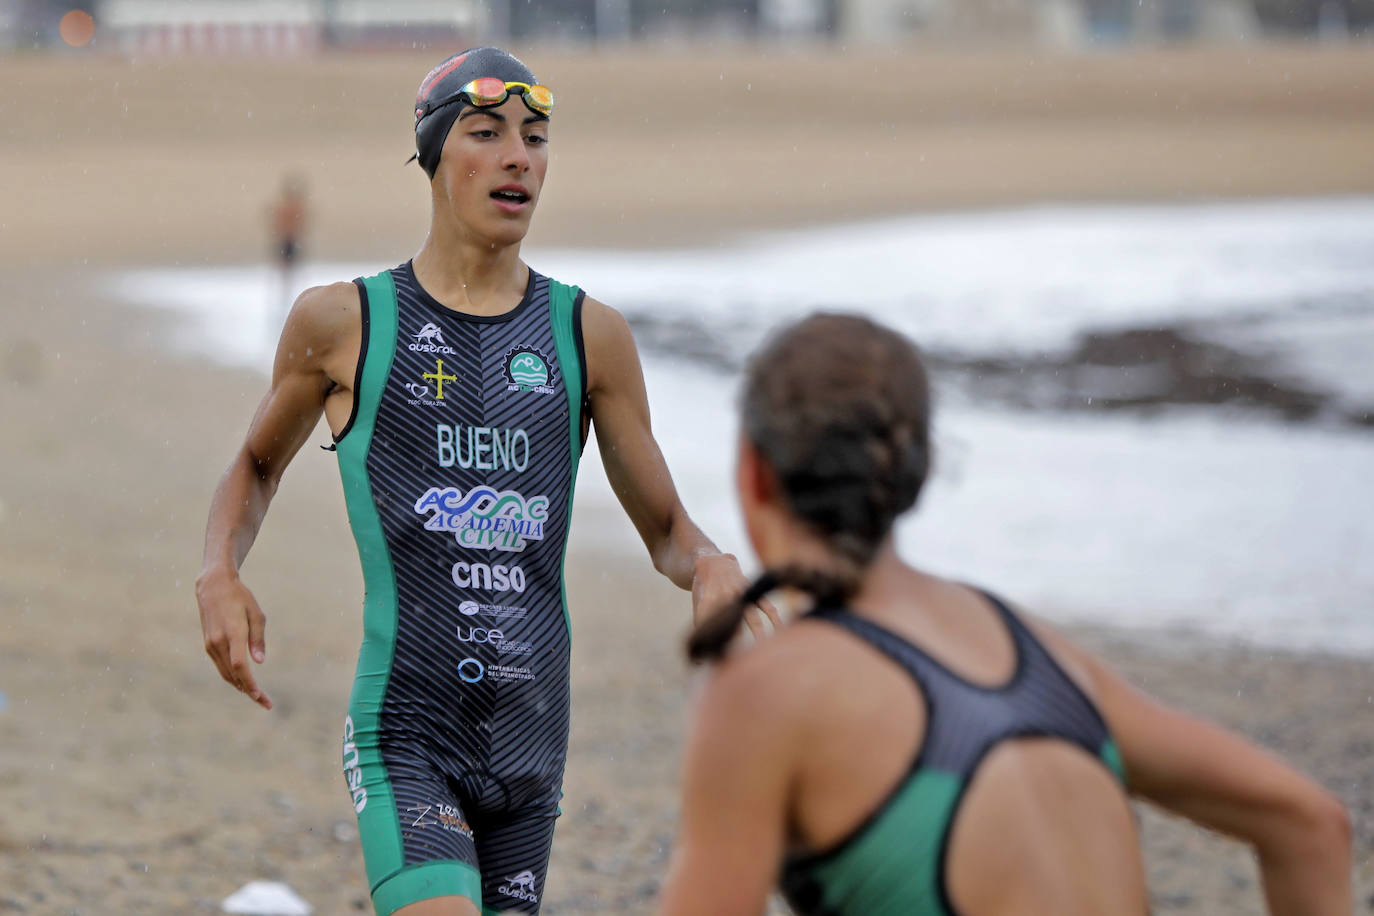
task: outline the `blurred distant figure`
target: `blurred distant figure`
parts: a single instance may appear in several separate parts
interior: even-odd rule
[[[285,177],[278,197],[272,206],[270,218],[275,257],[280,277],[280,295],[281,311],[284,316],[293,299],[295,267],[299,258],[307,215],[304,183],[300,176],[292,174]]]
[[[1344,40],[1350,37],[1349,19],[1347,13],[1346,4],[1336,0],[1323,0],[1318,9],[1317,24],[1317,34],[1320,39],[1329,41],[1334,40]]]

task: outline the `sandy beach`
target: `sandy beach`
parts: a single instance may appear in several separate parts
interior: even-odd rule
[[[361,579],[332,455],[308,445],[296,459],[243,574],[268,613],[268,659],[260,678],[278,706],[266,714],[222,683],[202,649],[193,593],[209,496],[264,391],[264,376],[170,353],[163,316],[118,305],[101,283],[119,267],[255,263],[266,253],[266,208],[285,170],[306,174],[312,210],[309,257],[393,265],[418,247],[427,223],[428,191],[410,155],[410,98],[436,53],[291,61],[234,59],[125,61],[95,56],[0,58],[0,256],[5,324],[0,343],[0,841],[0,914],[180,914],[217,912],[220,900],[251,879],[285,880],[323,915],[370,911],[353,813],[338,772],[338,740],[361,629]],[[586,52],[531,48],[525,56],[560,95],[552,171],[531,242],[609,246],[727,245],[738,232],[876,215],[1049,201],[1166,200],[1374,193],[1374,47],[1246,46],[1079,56],[1010,50],[843,53],[826,49],[671,48]],[[690,682],[679,652],[689,602],[654,574],[645,556],[616,552],[630,526],[617,507],[584,500],[576,509],[569,562],[574,651],[573,726],[564,809],[544,900],[549,914],[648,913],[663,872],[676,820],[678,757]],[[1366,659],[1264,650],[1104,627],[1072,631],[1138,684],[1172,704],[1238,729],[1342,796],[1356,821],[1356,908],[1374,913],[1374,666]],[[1238,845],[1141,808],[1156,914],[1263,913],[1252,856]],[[832,75],[857,80],[864,92],[848,96]]]

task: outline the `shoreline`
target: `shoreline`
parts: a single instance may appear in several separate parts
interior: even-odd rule
[[[617,232],[537,235],[533,231],[525,243],[525,252],[536,258],[541,251],[620,251],[635,254],[720,250],[774,236],[825,232],[912,219],[1020,214],[1068,209],[1082,211],[1125,209],[1151,210],[1221,206],[1325,204],[1374,201],[1374,181],[1369,188],[1312,193],[1270,193],[1204,194],[1169,197],[1148,194],[1117,197],[1081,197],[1070,193],[1050,198],[1002,199],[993,197],[983,202],[935,204],[912,203],[909,208],[860,213],[843,211],[834,216],[816,215],[802,220],[791,216],[773,222],[766,218],[723,230],[714,224],[692,221],[674,234],[626,237]],[[261,251],[238,247],[197,253],[191,259],[175,252],[151,253],[137,260],[118,250],[103,256],[83,256],[78,266],[67,252],[24,252],[22,258],[9,260],[0,248],[0,265],[43,271],[59,269],[119,273],[149,270],[246,269],[272,264],[272,252],[261,246]],[[399,244],[390,256],[379,254],[380,249],[307,251],[297,267],[324,264],[370,267],[374,272],[396,266],[414,255],[423,239],[419,238]]]
[[[1319,643],[1294,647],[1284,636],[1273,633],[1250,639],[1209,629],[1202,623],[1194,624],[1136,619],[1112,624],[1109,612],[1092,605],[1051,598],[1032,601],[1027,609],[1056,623],[1108,643],[1131,641],[1153,650],[1173,645],[1207,647],[1206,651],[1233,651],[1307,656],[1337,660],[1374,659],[1374,646],[1356,645],[1341,651]],[[136,347],[140,359],[165,363],[173,374],[207,372],[205,357],[170,348],[155,335],[167,326],[168,311],[163,307],[122,302],[93,300],[90,307],[104,311],[103,321]],[[625,558],[639,557],[638,540],[601,478],[580,484],[574,518],[588,518],[583,527],[609,525],[618,530],[618,536],[602,540]],[[1163,406],[1158,413],[1112,407],[1085,411],[1040,407],[1031,412],[1046,417],[1050,422],[1093,423],[1094,418],[1136,420],[1172,419],[1176,426],[1208,425],[1223,422],[1203,409],[1185,404]],[[1356,443],[1364,442],[1365,428],[1283,420],[1255,410],[1235,417],[1228,417],[1223,423],[1262,433],[1289,428],[1319,436],[1327,434]],[[266,367],[219,365],[212,370],[245,378],[244,391],[253,395],[265,389]],[[1004,417],[1021,412],[1020,404],[976,404],[974,415],[991,414]],[[194,316],[174,312],[182,328],[194,328]],[[583,469],[583,477],[602,474],[598,466]],[[949,574],[957,578],[962,570],[950,569]],[[323,426],[314,439],[324,440]],[[32,351],[23,354],[28,361],[35,358]],[[650,353],[640,339],[641,351]],[[995,589],[997,581],[985,583]]]
[[[1254,648],[1336,648],[1340,657],[1374,657],[1374,631],[1350,613],[1319,617],[1309,626],[1271,594],[1317,603],[1343,598],[1351,606],[1368,606],[1358,588],[1364,577],[1347,563],[1362,541],[1338,537],[1343,525],[1357,524],[1332,486],[1306,486],[1306,509],[1292,509],[1288,503],[1305,498],[1293,483],[1317,472],[1359,487],[1359,463],[1372,454],[1364,425],[1326,423],[1319,417],[1289,417],[1254,405],[1244,410],[1167,395],[1124,406],[1077,391],[1067,404],[1053,394],[1075,388],[1078,367],[1101,376],[1102,359],[1089,352],[1081,367],[1070,357],[1006,359],[974,389],[966,389],[966,369],[950,372],[939,362],[946,349],[927,346],[943,405],[936,428],[950,462],[934,477],[926,505],[938,510],[908,526],[920,549],[903,534],[904,552],[958,578],[983,575],[1055,620],[1118,627],[1125,633],[1163,633],[1161,640],[1227,642]],[[738,362],[695,366],[684,374],[673,353],[700,336],[671,309],[656,327],[653,307],[625,309],[645,362],[654,413],[685,418],[696,430],[729,435],[710,419],[732,408],[714,386],[703,379],[691,406],[670,393],[717,369],[733,372]],[[733,518],[710,494],[714,484],[728,481],[726,447],[700,452],[666,427],[660,439],[688,507],[727,549],[743,550]],[[1049,537],[1040,561],[1061,574],[1037,575],[1027,552],[1001,538],[960,534],[931,538],[944,521],[969,531],[1036,530]],[[997,519],[990,504],[1017,498],[994,480],[1015,473],[1036,477],[1057,495]],[[1309,585],[1306,561],[1288,558],[1292,536],[1327,546],[1330,567],[1354,574]],[[1248,549],[1274,553],[1272,563],[1258,564],[1236,549],[1206,547],[1229,523],[1231,510],[1252,520]],[[1211,357],[1178,347],[1172,338],[1150,351],[1148,359],[1189,372]],[[1171,544],[1192,540],[1233,576],[1258,575],[1266,586],[1230,585],[1224,572],[1211,573]],[[1117,546],[1074,557],[1055,546],[1092,529]],[[1097,517],[1156,511],[1171,519],[1124,532]],[[578,489],[580,504],[596,496],[602,517],[619,511],[599,476]],[[1153,551],[1158,574],[1179,579],[1151,595],[1150,572],[1129,558]],[[1252,504],[1243,481],[1258,481],[1279,474],[1272,496]],[[1114,500],[1111,473],[1151,480]],[[1210,474],[1237,476],[1239,461],[1263,468],[1222,487],[1206,484]],[[179,326],[223,346],[230,328],[198,332],[194,314]],[[201,285],[245,286],[226,272],[208,271]],[[1066,460],[1087,465],[1081,478],[1067,481],[1055,466]],[[979,394],[1018,378],[1024,383],[1000,399]],[[1151,444],[1162,437],[1193,457],[1180,459]],[[1095,508],[1074,497],[1075,489],[1107,494]],[[150,327],[177,316],[144,309]],[[1150,486],[1172,486],[1182,497],[1151,496]],[[1254,388],[1258,362],[1247,361],[1243,378]],[[715,341],[723,358],[741,351],[729,341]],[[964,481],[971,469],[989,481],[989,489]],[[987,455],[1020,454],[1020,469]],[[150,341],[150,353],[167,354],[157,341]],[[1209,371],[1204,382],[1228,378]],[[1318,558],[1315,546],[1301,555]],[[188,362],[203,358],[166,356]]]

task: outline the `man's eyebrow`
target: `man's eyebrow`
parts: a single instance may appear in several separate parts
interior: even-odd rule
[[[505,116],[495,111],[477,107],[470,107],[459,115],[459,120],[462,120],[472,115],[481,115],[496,119],[504,124],[506,120]]]

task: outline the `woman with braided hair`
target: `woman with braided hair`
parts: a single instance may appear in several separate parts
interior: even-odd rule
[[[930,465],[930,403],[926,376],[917,349],[900,335],[859,317],[817,314],[781,332],[752,359],[744,384],[737,485],[748,535],[766,571],[736,604],[704,622],[688,640],[691,659],[715,661],[697,702],[687,753],[681,828],[659,910],[664,916],[759,914],[776,882],[798,914],[990,916],[997,914],[1141,914],[1150,905],[1129,796],[1136,796],[1254,845],[1272,913],[1347,916],[1352,907],[1350,824],[1343,807],[1328,792],[1239,737],[1160,705],[1124,682],[1097,659],[988,593],[924,573],[897,556],[892,523],[916,502]],[[782,587],[808,594],[814,606],[771,639],[725,657],[746,606]]]

